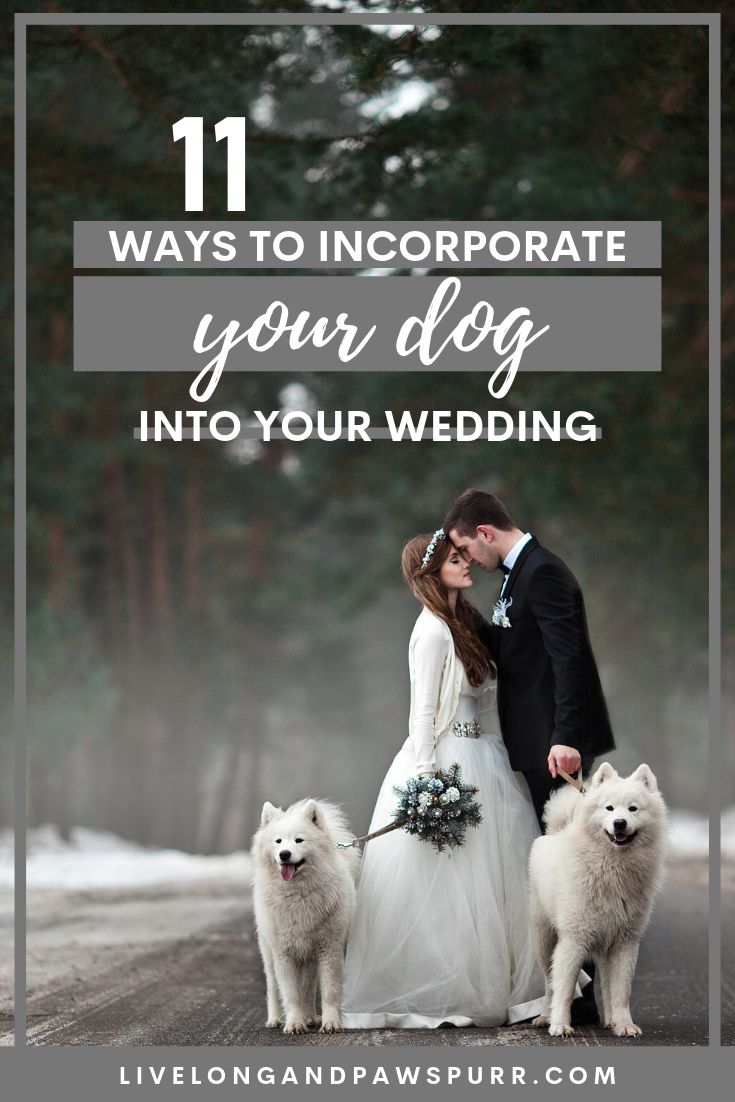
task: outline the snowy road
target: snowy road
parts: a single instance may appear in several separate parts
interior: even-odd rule
[[[28,901],[28,1040],[30,1044],[102,1044],[215,1043],[215,1018],[224,1011],[224,1003],[217,1001],[223,950],[228,958],[223,972],[241,973],[250,935],[250,912],[247,883],[208,881],[179,885],[63,893],[31,892]],[[202,1038],[195,1042],[188,1027],[185,1039],[162,1041],[164,1034],[173,1037],[190,1016]],[[239,1012],[230,981],[221,993],[233,998],[233,1014]]]
[[[30,834],[28,917],[28,1014],[30,1045],[202,1045],[206,1044],[513,1045],[551,1043],[547,1035],[522,1027],[492,1030],[392,1031],[354,1032],[332,1038],[291,1038],[262,1029],[264,995],[261,968],[254,939],[248,887],[250,861],[244,853],[219,858],[148,849],[105,834],[76,829],[70,843],[61,841],[53,828],[43,828]],[[643,944],[634,989],[633,1012],[645,1031],[642,1044],[703,1044],[707,1028],[707,913],[706,824],[678,812],[674,817],[675,855],[670,878]],[[724,836],[730,849],[723,870],[723,1041],[735,1043],[735,808]],[[12,847],[0,844],[0,1045],[12,1044]],[[576,1039],[586,1045],[618,1043],[600,1030],[586,1029]]]
[[[427,1031],[357,1031],[325,1039],[316,1034],[293,1038],[263,1029],[263,984],[246,885],[232,879],[109,890],[31,892],[29,899],[28,1027],[31,1045],[312,1045],[349,1043],[363,1045],[535,1045],[553,1043],[546,1033],[524,1028]],[[643,945],[634,990],[634,1016],[644,1029],[643,1044],[685,1045],[706,1043],[707,1024],[707,874],[702,858],[677,861]],[[587,1045],[624,1043],[599,1030],[587,1028],[578,1033],[577,1042]],[[735,903],[735,878],[730,877],[728,893],[731,908]]]

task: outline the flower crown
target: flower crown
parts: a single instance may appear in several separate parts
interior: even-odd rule
[[[439,541],[447,539],[447,535],[442,527],[434,532],[422,560],[422,569],[428,565]]]

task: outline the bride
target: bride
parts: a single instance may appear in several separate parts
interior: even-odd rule
[[[477,828],[469,827],[461,848],[438,853],[428,844],[398,830],[366,844],[356,910],[347,948],[343,1022],[347,1028],[469,1026],[494,1026],[520,1021],[537,1013],[544,984],[533,957],[527,896],[526,871],[530,846],[539,830],[525,781],[511,770],[496,716],[494,666],[476,632],[481,618],[463,594],[472,584],[468,566],[441,530],[409,540],[402,553],[402,570],[408,586],[423,606],[408,644],[411,693],[409,736],[391,764],[378,796],[370,832],[389,823],[397,802],[392,786],[459,762],[465,783],[478,785],[483,820]]]

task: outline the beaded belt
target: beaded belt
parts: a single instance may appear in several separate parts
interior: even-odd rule
[[[452,733],[457,737],[474,738],[478,738],[482,733],[481,727],[476,720],[465,722],[457,722],[452,725]]]

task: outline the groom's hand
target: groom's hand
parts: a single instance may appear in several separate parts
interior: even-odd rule
[[[552,778],[556,779],[558,769],[560,768],[571,775],[581,768],[581,756],[578,750],[571,747],[559,744],[551,747],[547,760],[548,767]]]

